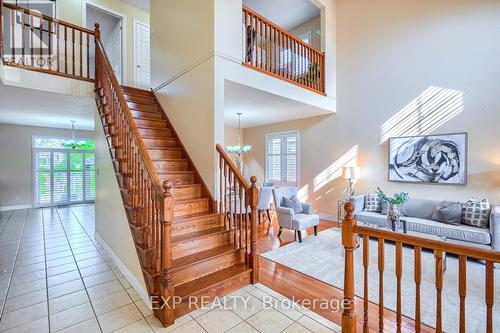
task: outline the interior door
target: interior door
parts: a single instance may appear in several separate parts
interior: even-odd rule
[[[106,52],[108,53],[109,59],[116,77],[120,83],[123,83],[122,76],[122,33],[121,20],[118,20],[108,40],[107,45],[105,45]]]
[[[136,21],[135,28],[135,62],[136,66],[135,71],[135,81],[136,87],[140,88],[149,89],[150,87],[150,27]]]

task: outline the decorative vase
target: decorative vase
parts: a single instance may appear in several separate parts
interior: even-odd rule
[[[400,225],[400,215],[399,206],[394,204],[389,204],[387,212],[387,223],[391,230],[395,232],[399,229]]]

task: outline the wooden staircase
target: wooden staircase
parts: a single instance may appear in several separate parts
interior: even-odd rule
[[[99,25],[95,23],[95,31],[46,16],[40,17],[39,13],[0,0],[0,61],[9,66],[95,83],[96,102],[113,164],[117,181],[155,316],[166,326],[171,325],[180,316],[197,308],[216,296],[222,296],[258,280],[257,231],[257,209],[258,193],[255,176],[251,178],[251,187],[246,181],[220,146],[214,148],[219,152],[220,180],[220,191],[217,203],[205,184],[160,104],[152,92],[129,87],[121,87],[116,78],[101,41]],[[22,48],[22,53],[17,54],[13,43],[9,59],[4,57],[3,15],[10,17],[22,17],[27,22],[40,21],[46,23],[31,27],[31,33],[37,32],[42,40],[48,41],[48,56],[57,60],[55,64],[47,59],[43,64],[27,60],[26,56],[36,51],[43,60],[41,49]],[[73,36],[72,44],[65,38],[61,39],[62,33]],[[75,53],[75,35],[79,36],[80,46]],[[90,60],[95,60],[95,72],[91,70]],[[17,29],[11,29],[11,38],[15,39]],[[60,52],[59,45],[63,45],[64,53]],[[56,47],[52,47],[52,41],[56,42]],[[25,33],[26,25],[21,26]]]
[[[173,289],[172,294],[176,299],[172,318],[176,318],[196,309],[208,300],[225,295],[253,282],[252,266],[249,260],[251,246],[242,246],[237,237],[237,227],[229,225],[227,214],[223,212],[218,212],[218,207],[196,169],[181,141],[154,94],[150,91],[122,86],[121,91],[128,107],[135,126],[155,170],[158,182],[167,188],[173,200],[170,247],[171,266],[168,270],[169,282]],[[108,102],[105,90],[97,84],[96,99],[108,142],[129,223],[140,260],[147,287],[152,296],[161,295],[162,270],[151,269],[154,265],[156,248],[147,239],[150,235],[148,223],[142,223],[141,206],[136,204],[144,200],[133,188],[127,160],[121,153],[123,144],[114,131],[115,123],[108,109]],[[174,321],[158,312],[157,316],[167,325]]]

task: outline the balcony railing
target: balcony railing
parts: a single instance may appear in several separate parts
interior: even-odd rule
[[[243,7],[244,65],[318,93],[325,94],[325,57],[324,53],[314,48],[288,32],[282,28],[253,11],[247,7]]]
[[[25,69],[88,81],[94,81],[94,75],[95,31],[88,29],[35,12],[0,0],[0,57],[5,65],[19,67]]]

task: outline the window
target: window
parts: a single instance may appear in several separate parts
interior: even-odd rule
[[[34,181],[34,188],[35,206],[45,206],[89,202],[95,200],[95,154],[94,152],[95,142],[91,140],[74,141],[57,138],[46,138],[34,137],[33,141]],[[72,143],[76,147],[72,150]]]
[[[297,37],[305,43],[309,45],[311,45],[311,37],[312,35],[310,30],[299,36]]]
[[[298,186],[299,168],[299,140],[298,131],[289,131],[291,132],[272,133],[266,135],[266,181],[270,182],[274,182],[281,185],[293,185]]]

